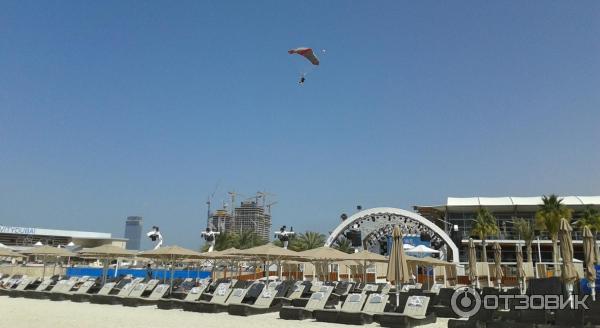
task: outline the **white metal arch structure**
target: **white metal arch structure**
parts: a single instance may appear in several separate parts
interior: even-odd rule
[[[403,230],[408,229],[410,234],[411,228],[415,234],[421,232],[429,233],[433,240],[439,241],[440,251],[447,257],[450,249],[452,256],[452,262],[458,262],[458,248],[446,232],[429,220],[416,213],[402,209],[387,207],[380,207],[363,210],[353,215],[339,224],[333,231],[327,240],[325,246],[331,246],[351,228],[355,224],[359,224],[364,244],[370,243],[369,238],[376,242],[375,238],[379,234],[380,236],[387,232],[390,232],[393,225],[399,225]]]

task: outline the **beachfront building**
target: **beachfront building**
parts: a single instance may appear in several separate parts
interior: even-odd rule
[[[128,216],[126,220],[124,237],[127,239],[126,245],[126,249],[131,250],[141,250],[141,244],[142,228],[143,218],[140,216]]]
[[[270,240],[271,228],[272,225],[271,220],[271,215],[265,211],[265,206],[259,206],[256,201],[243,201],[240,206],[235,208],[234,213],[234,217],[233,232],[240,233],[243,231],[254,231],[259,236],[265,240]]]
[[[488,238],[488,244],[498,241],[503,249],[503,260],[514,261],[515,257],[514,250],[517,243],[523,243],[515,233],[511,222],[516,218],[523,218],[535,223],[535,214],[542,202],[542,197],[515,197],[509,196],[505,197],[468,197],[464,198],[448,197],[446,204],[425,206],[414,206],[414,210],[449,233],[456,227],[458,238],[463,249],[471,235],[472,225],[479,208],[487,208],[496,219],[499,230],[498,236]],[[577,220],[588,206],[600,210],[600,196],[561,196],[563,204],[573,212],[573,220]],[[541,231],[534,241],[533,246],[535,255],[533,260],[552,261],[552,248],[550,238],[545,232]],[[573,235],[575,258],[583,259],[581,233],[575,227]],[[466,260],[466,253],[461,250],[461,260]],[[488,258],[491,258],[492,250],[488,247]]]
[[[57,247],[68,247],[72,250],[94,247],[108,244],[125,248],[127,239],[123,238],[114,238],[111,233],[48,229],[25,227],[20,227],[0,225],[0,243],[14,250],[18,251],[42,244]]]

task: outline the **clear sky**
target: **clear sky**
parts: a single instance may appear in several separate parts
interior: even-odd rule
[[[248,196],[261,189],[273,193],[274,228],[284,223],[301,231],[308,229],[328,232],[338,224],[340,212],[352,213],[354,207],[394,206],[408,209],[415,204],[441,204],[447,196],[489,196],[559,194],[600,195],[600,1],[457,1],[276,1],[3,1],[0,5],[0,224],[112,232],[121,237],[126,215],[142,215],[146,226],[160,225],[167,243],[197,248],[206,220],[206,197],[215,191],[215,204],[227,198],[226,192],[233,189]],[[286,51],[299,46],[314,47],[323,64],[308,75],[304,87],[297,83],[303,63]]]

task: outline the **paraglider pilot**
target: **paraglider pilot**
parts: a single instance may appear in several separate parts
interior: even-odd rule
[[[220,234],[220,232],[216,231],[212,231],[210,227],[207,227],[205,232],[200,233],[202,236],[209,245],[208,253],[209,252],[213,252],[215,244],[216,244],[216,240],[215,236]]]

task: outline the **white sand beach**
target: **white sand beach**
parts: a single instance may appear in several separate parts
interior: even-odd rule
[[[104,305],[85,303],[76,303],[68,301],[55,302],[48,300],[40,300],[21,298],[10,298],[6,296],[0,296],[1,327],[22,328],[56,327],[67,328],[103,328],[112,327],[141,328],[188,327],[199,325],[206,328],[233,328],[310,327],[338,327],[342,325],[316,322],[314,320],[294,321],[284,321],[278,318],[278,313],[272,313],[247,317],[231,316],[226,313],[214,314],[208,314],[185,312],[181,310],[160,310],[152,306],[130,308],[119,305]],[[421,327],[428,328],[447,327],[447,319],[438,319],[437,323]],[[376,323],[364,327],[380,327]]]

